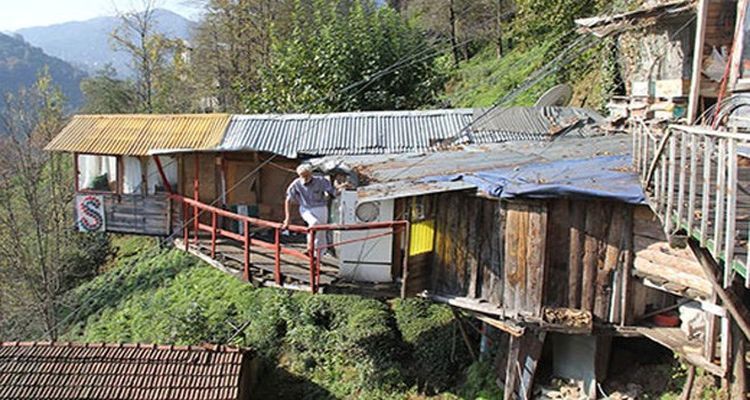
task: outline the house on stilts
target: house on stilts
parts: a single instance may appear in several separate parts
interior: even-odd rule
[[[71,153],[75,161],[77,222],[81,230],[160,236],[222,270],[255,284],[318,293],[352,293],[381,298],[420,296],[448,304],[511,336],[500,373],[508,398],[528,396],[545,340],[554,343],[556,375],[584,380],[590,394],[607,371],[600,369],[613,336],[646,336],[663,343],[689,361],[719,375],[722,366],[702,353],[702,345],[678,327],[653,326],[648,317],[692,300],[712,316],[727,316],[712,298],[715,291],[693,255],[686,249],[672,249],[655,210],[649,207],[631,152],[634,141],[628,133],[602,130],[603,117],[592,111],[563,107],[512,108],[284,115],[76,115],[46,149]],[[330,179],[349,182],[352,186],[330,204],[330,224],[307,228],[296,215],[287,231],[282,229],[284,190],[295,177],[295,168],[304,161]],[[307,249],[306,236],[314,231],[330,235],[331,249]],[[570,370],[571,356],[580,368]]]

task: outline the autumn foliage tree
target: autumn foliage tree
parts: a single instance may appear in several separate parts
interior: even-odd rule
[[[64,99],[59,89],[53,85],[49,72],[43,71],[34,86],[7,98],[5,107],[0,113],[0,118],[7,131],[0,134],[0,286],[0,335],[4,338],[44,338],[52,340],[58,338],[60,316],[63,310],[62,295],[81,281],[94,275],[97,269],[109,255],[108,239],[102,235],[85,236],[76,232],[72,216],[73,187],[70,157],[46,152],[42,148],[62,129],[64,122]]]

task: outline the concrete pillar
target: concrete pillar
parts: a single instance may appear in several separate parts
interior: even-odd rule
[[[597,384],[606,378],[607,366],[609,359],[611,344],[611,337],[578,335],[555,334],[551,335],[553,350],[553,375],[559,378],[579,381],[583,383],[584,390],[592,400],[597,398]]]

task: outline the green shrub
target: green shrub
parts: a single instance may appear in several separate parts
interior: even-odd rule
[[[468,352],[461,338],[451,310],[448,306],[433,303],[420,299],[395,300],[393,307],[399,330],[403,336],[404,341],[409,345],[412,358],[410,372],[420,388],[428,392],[437,392],[453,386],[464,369],[468,366],[470,359]]]

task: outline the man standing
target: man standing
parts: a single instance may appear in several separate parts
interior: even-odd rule
[[[335,189],[329,180],[312,174],[312,169],[310,165],[306,164],[301,164],[296,170],[298,177],[288,186],[285,203],[285,217],[282,228],[285,229],[290,223],[290,214],[291,202],[298,203],[300,215],[309,226],[328,224],[328,199],[336,196],[347,184],[337,184]],[[314,240],[315,248],[326,250],[327,242],[327,232],[323,231],[316,233],[315,238],[308,237],[308,249]]]

